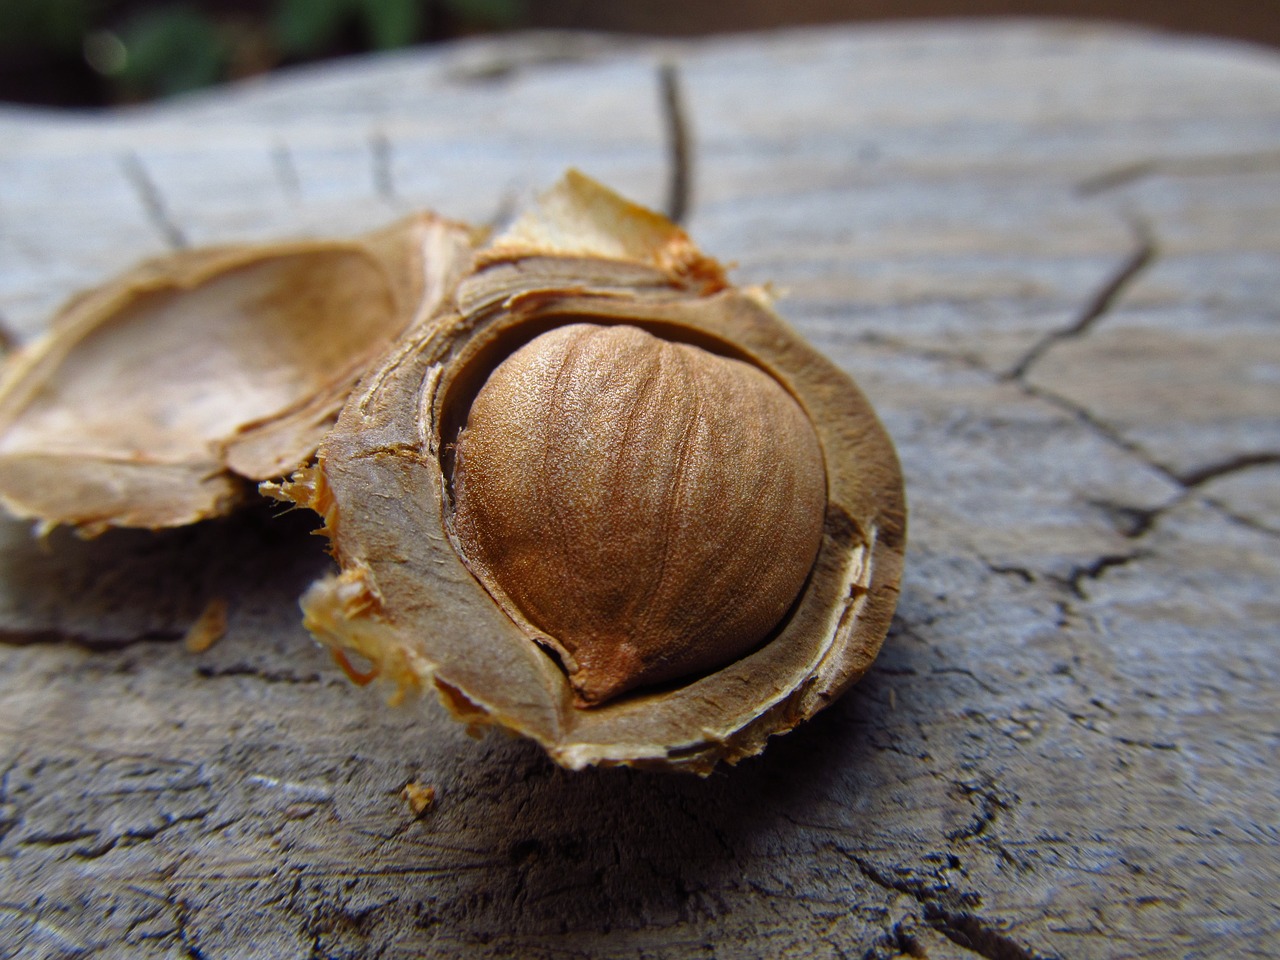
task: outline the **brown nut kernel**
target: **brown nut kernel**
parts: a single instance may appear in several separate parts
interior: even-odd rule
[[[781,619],[800,591],[820,544],[826,493],[821,451],[814,430],[796,401],[757,367],[686,344],[671,343],[628,325],[571,324],[540,335],[499,364],[473,402],[456,452],[454,529],[473,570],[514,619],[525,618],[545,636],[567,668],[576,694],[586,703],[600,703],[634,687],[688,676],[728,663],[760,642]]]

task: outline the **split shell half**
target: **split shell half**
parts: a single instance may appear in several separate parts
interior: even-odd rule
[[[471,256],[474,231],[425,213],[357,239],[304,241],[191,250],[145,262],[121,277],[72,299],[54,319],[50,335],[9,359],[0,385],[0,503],[13,515],[38,520],[45,529],[65,523],[90,536],[111,527],[171,528],[229,512],[244,501],[248,482],[284,476],[310,460],[357,380],[417,318],[434,312]]]
[[[897,455],[867,400],[852,382],[771,311],[762,293],[731,288],[718,265],[698,252],[683,232],[656,214],[635,206],[579,174],[571,173],[505,234],[477,253],[476,265],[438,315],[419,323],[355,392],[320,450],[317,466],[299,474],[283,493],[321,512],[342,572],[314,584],[302,601],[307,625],[344,663],[352,652],[373,664],[360,680],[382,675],[403,691],[431,687],[464,722],[497,724],[536,740],[561,765],[622,764],[708,773],[721,758],[733,762],[761,751],[768,736],[789,730],[837,697],[867,670],[883,642],[897,598],[905,544],[905,503]],[[577,706],[567,678],[532,625],[506,613],[474,575],[452,530],[451,453],[471,400],[497,362],[543,331],[574,322],[629,324],[751,363],[775,379],[805,410],[817,433],[826,463],[828,487],[821,546],[806,585],[784,621],[762,645],[721,669],[657,689],[641,689],[594,708]]]

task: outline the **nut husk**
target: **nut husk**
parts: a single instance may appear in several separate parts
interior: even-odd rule
[[[354,240],[317,240],[187,251],[145,262],[123,276],[72,299],[55,318],[49,335],[9,360],[0,385],[0,503],[15,516],[36,519],[46,528],[66,523],[88,536],[113,526],[159,528],[183,525],[228,512],[243,502],[247,483],[286,475],[309,460],[359,377],[417,317],[433,313],[454,283],[454,268],[466,262],[476,234],[468,228],[425,213]]]
[[[312,466],[272,493],[307,504],[321,514],[341,571],[314,584],[302,600],[307,625],[361,681],[381,674],[401,692],[433,687],[452,712],[467,723],[496,723],[537,740],[561,765],[624,764],[708,773],[721,758],[732,762],[760,751],[769,735],[787,731],[835,698],[867,670],[883,641],[896,602],[905,542],[905,504],[897,455],[866,399],[850,381],[771,311],[764,292],[731,288],[718,264],[699,253],[684,233],[663,218],[627,202],[579,174],[571,173],[508,231],[476,253],[471,268],[435,313],[421,318],[352,395]],[[666,340],[744,362],[768,376],[799,405],[817,437],[825,467],[826,488],[817,556],[787,614],[763,641],[725,665],[585,708],[560,664],[546,652],[557,644],[481,577],[483,563],[469,556],[455,526],[455,448],[474,400],[501,362],[541,334],[576,323],[634,326]],[[351,652],[372,665],[363,672],[350,665]]]

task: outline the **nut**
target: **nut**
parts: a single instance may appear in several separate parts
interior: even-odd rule
[[[302,599],[305,623],[355,681],[390,680],[397,697],[427,687],[468,724],[498,724],[535,739],[564,766],[622,764],[708,773],[719,760],[737,761],[822,708],[866,671],[883,641],[896,600],[905,542],[903,483],[892,444],[859,389],[774,314],[762,290],[740,290],[671,223],[572,171],[511,229],[483,247],[472,229],[423,214],[363,238],[191,251],[154,261],[68,303],[49,337],[7,364],[0,390],[0,502],[13,513],[92,534],[113,526],[173,527],[231,510],[251,479],[268,495],[305,504],[321,515],[340,571],[314,584]]]
[[[454,530],[472,570],[513,619],[527,621],[567,667],[571,684],[584,703],[600,703],[636,686],[666,681],[722,666],[755,646],[773,629],[798,595],[820,545],[825,499],[825,475],[817,437],[797,402],[759,368],[691,345],[668,342],[632,326],[577,323],[544,332],[497,366],[473,402],[457,446],[454,474]]]
[[[352,396],[313,467],[278,492],[321,512],[342,572],[315,583],[302,600],[307,626],[344,658],[357,653],[402,693],[433,686],[453,713],[468,723],[497,723],[534,738],[565,766],[617,763],[708,772],[720,758],[736,761],[817,711],[866,671],[884,638],[896,599],[906,529],[901,477],[893,447],[858,389],[770,311],[761,292],[735,290],[677,227],[572,173],[508,232],[480,250],[449,305],[421,322]]]

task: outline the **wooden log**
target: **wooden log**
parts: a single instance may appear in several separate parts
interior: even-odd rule
[[[564,773],[528,743],[492,734],[473,741],[432,702],[388,708],[377,693],[352,687],[299,627],[295,598],[329,563],[303,517],[261,511],[183,531],[32,542],[20,523],[0,528],[0,956],[263,957],[1100,957],[1269,956],[1280,951],[1277,712],[1280,551],[1280,59],[1255,48],[1069,24],[986,24],[824,30],[673,45],[623,45],[577,36],[522,37],[350,62],[105,117],[0,112],[0,315],[18,340],[31,339],[63,298],[151,253],[207,242],[361,230],[419,205],[471,220],[495,220],[572,164],[649,204],[661,205],[670,175],[659,64],[676,62],[693,151],[689,230],[743,282],[775,282],[784,312],[872,395],[903,456],[912,508],[911,546],[899,615],[878,665],[845,699],[756,758],[705,780],[613,770]],[[228,602],[227,635],[200,653],[176,642],[211,600]],[[400,795],[407,782],[435,789],[435,803],[419,812]]]

